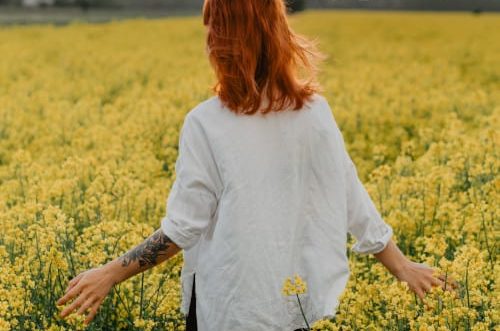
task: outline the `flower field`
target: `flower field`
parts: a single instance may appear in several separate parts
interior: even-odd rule
[[[204,30],[200,17],[153,19],[134,19],[98,24],[75,23],[64,27],[45,25],[0,28],[0,330],[82,330],[83,315],[61,320],[55,301],[63,294],[68,280],[82,271],[106,263],[143,241],[159,226],[166,209],[166,199],[175,176],[174,168],[180,128],[187,111],[211,95],[210,87],[215,80],[204,51]],[[500,15],[491,14],[333,11],[329,12],[310,11],[289,18],[295,30],[318,40],[320,48],[328,57],[321,67],[320,79],[359,175],[384,218],[394,229],[394,242],[414,261],[427,263],[456,279],[461,284],[457,297],[436,287],[426,297],[426,306],[403,283],[399,282],[372,256],[349,253],[351,276],[334,320],[314,323],[313,330],[500,330],[499,288],[500,146]],[[182,253],[165,263],[115,286],[87,330],[185,330],[180,307]]]

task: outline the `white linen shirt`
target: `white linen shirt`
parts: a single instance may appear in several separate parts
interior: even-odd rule
[[[225,107],[217,96],[209,98],[188,112],[180,132],[178,157],[175,166],[176,176],[166,203],[167,211],[160,224],[165,234],[183,250],[184,263],[181,274],[182,290],[181,312],[188,314],[194,273],[196,273],[196,306],[198,329],[202,331],[290,331],[306,326],[295,296],[285,297],[281,291],[285,278],[298,273],[308,285],[307,293],[300,295],[305,314],[309,322],[334,316],[339,303],[338,298],[344,289],[350,274],[347,257],[347,232],[351,233],[357,240],[351,250],[360,254],[377,253],[384,249],[393,233],[392,227],[385,223],[358,177],[356,169],[345,148],[343,137],[327,101],[323,96],[316,94],[301,110],[249,115],[235,114]]]

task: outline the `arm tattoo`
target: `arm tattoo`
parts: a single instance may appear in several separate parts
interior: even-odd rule
[[[161,229],[159,229],[155,232],[142,243],[126,253],[120,258],[122,261],[122,266],[126,267],[132,263],[132,262],[137,260],[141,267],[148,265],[153,266],[157,264],[157,260],[158,256],[166,254],[166,250],[174,243],[172,241],[169,237],[165,235]]]

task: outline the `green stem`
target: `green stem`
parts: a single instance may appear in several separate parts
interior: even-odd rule
[[[301,312],[306,324],[308,330],[310,330],[310,326],[304,313],[301,303],[300,299],[298,294],[296,294],[298,301]]]

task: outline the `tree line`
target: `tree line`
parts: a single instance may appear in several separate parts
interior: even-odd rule
[[[284,0],[290,12],[302,11],[307,8],[333,8],[380,9],[419,10],[456,10],[479,11],[500,11],[500,0],[392,0]],[[93,7],[124,8],[145,9],[150,8],[183,9],[201,10],[204,0],[52,0],[53,6],[77,6],[86,9]],[[0,5],[22,5],[22,0],[0,0]]]

